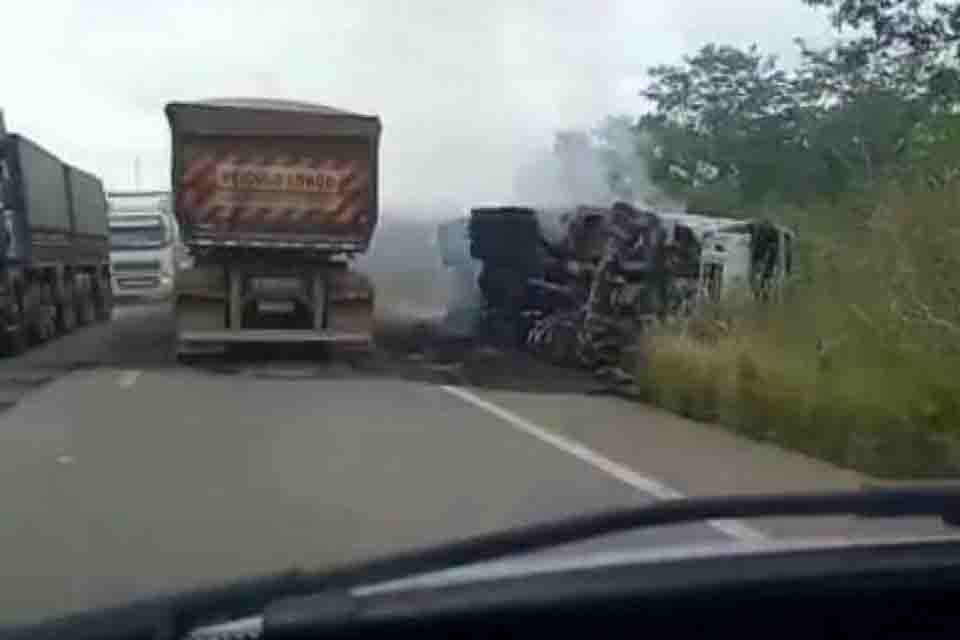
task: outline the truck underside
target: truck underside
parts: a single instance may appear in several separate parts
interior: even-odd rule
[[[320,255],[310,257],[253,253],[242,255],[199,256],[193,267],[179,274],[176,288],[175,309],[177,328],[177,350],[180,355],[223,351],[230,343],[332,343],[340,346],[365,347],[372,343],[373,288],[365,276],[349,269],[347,260]]]
[[[31,344],[38,344],[61,334],[69,333],[77,327],[109,319],[112,311],[112,297],[108,264],[94,262],[69,265],[40,263],[22,266],[8,265],[0,273],[0,295],[5,303],[0,306],[2,317],[2,342],[0,349],[4,355],[15,355]]]
[[[687,316],[699,306],[735,295],[761,301],[777,298],[791,269],[791,232],[766,221],[738,220],[691,214],[640,210],[626,203],[615,203],[612,208],[578,207],[572,211],[547,212],[525,207],[476,208],[471,211],[468,228],[470,257],[481,264],[476,283],[484,303],[476,310],[473,331],[521,345],[559,364],[574,364],[605,371],[620,365],[623,354],[635,347],[639,333],[664,320]],[[555,223],[549,236],[543,222]]]

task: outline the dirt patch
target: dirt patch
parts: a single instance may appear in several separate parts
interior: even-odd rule
[[[338,379],[397,378],[430,384],[461,385],[534,393],[593,393],[605,391],[605,384],[586,371],[556,367],[514,348],[484,344],[446,330],[440,315],[394,311],[378,314],[375,336],[375,347],[371,350],[347,350],[329,346],[275,345],[232,348],[225,354],[191,358],[190,366],[219,375],[242,375],[274,379]]]
[[[381,318],[376,337],[377,345],[381,355],[391,360],[402,360],[422,370],[442,371],[462,384],[473,386],[536,393],[590,393],[604,390],[605,384],[590,373],[577,369],[556,367],[514,347],[501,344],[487,344],[447,331],[440,317],[404,317],[398,313]]]

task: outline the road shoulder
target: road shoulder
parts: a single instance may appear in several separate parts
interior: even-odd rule
[[[696,496],[726,494],[828,491],[859,488],[871,483],[869,477],[766,443],[754,441],[719,428],[685,419],[656,408],[611,396],[572,394],[536,394],[469,388],[478,397],[596,453],[614,464],[651,479],[684,495]],[[914,519],[870,521],[843,517],[756,520],[744,521],[749,528],[769,537],[849,537],[903,535],[938,535],[946,531],[941,523],[933,519]]]

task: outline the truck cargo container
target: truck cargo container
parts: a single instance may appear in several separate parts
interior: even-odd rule
[[[76,325],[110,317],[111,307],[107,203],[102,184],[97,177],[64,163],[54,155],[22,135],[0,132],[0,288],[0,340],[4,353],[18,352],[29,343],[47,339],[58,333],[70,332]]]
[[[172,177],[174,212],[194,265],[179,275],[175,297],[178,349],[181,354],[220,348],[235,342],[333,342],[343,344],[369,344],[372,334],[373,289],[368,278],[354,269],[351,258],[367,250],[378,219],[378,152],[381,126],[378,118],[309,103],[256,99],[228,99],[167,104],[166,111],[172,134]]]

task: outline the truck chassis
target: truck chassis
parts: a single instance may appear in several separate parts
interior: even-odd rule
[[[363,275],[349,269],[346,262],[322,257],[286,259],[276,256],[262,257],[250,256],[239,260],[233,255],[224,258],[199,257],[191,269],[181,273],[177,283],[175,302],[177,356],[224,352],[230,344],[299,343],[323,343],[354,348],[368,348],[372,342],[373,288]]]
[[[0,281],[3,302],[0,311],[2,315],[2,343],[0,349],[4,355],[17,355],[31,345],[41,343],[59,335],[69,333],[77,327],[110,319],[113,304],[110,286],[109,265],[100,263],[77,263],[72,265],[35,263],[28,265],[8,265],[1,270]]]

